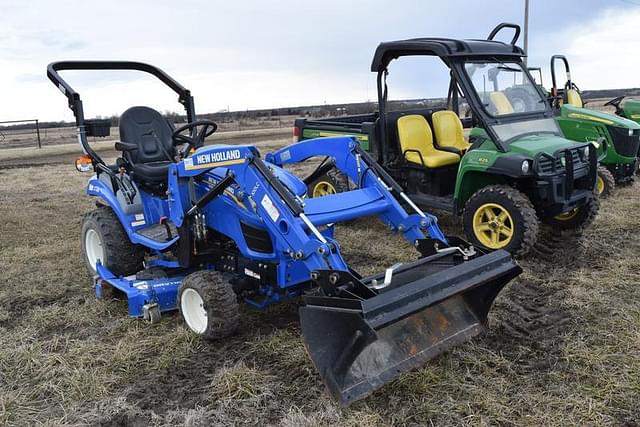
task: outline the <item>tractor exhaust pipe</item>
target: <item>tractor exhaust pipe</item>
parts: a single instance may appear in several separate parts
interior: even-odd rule
[[[370,286],[384,280],[384,273],[361,280],[347,272],[319,271],[315,276],[320,283],[329,278],[335,285],[320,285],[326,295],[305,297],[305,306],[300,308],[301,325],[304,342],[309,355],[333,398],[343,407],[363,398],[406,371],[420,366],[430,359],[482,332],[485,327],[488,312],[495,298],[505,285],[523,271],[506,251],[497,251],[465,261],[459,252],[446,252],[435,254],[395,269],[390,284],[379,291]]]

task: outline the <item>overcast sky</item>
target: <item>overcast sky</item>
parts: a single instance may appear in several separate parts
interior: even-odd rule
[[[523,23],[523,0],[406,0],[242,1],[111,0],[98,2],[87,0],[0,0],[0,72],[2,92],[0,120],[35,118],[42,120],[74,120],[64,98],[46,78],[46,66],[49,62],[67,59],[122,59],[148,62],[163,69],[193,92],[198,112],[212,112],[228,108],[234,110],[329,103],[354,102],[375,99],[375,75],[368,71],[372,55],[378,42],[420,36],[442,36],[462,38],[484,38],[494,25],[503,21]],[[640,56],[637,49],[640,41],[640,0],[531,0],[529,64],[545,66],[545,84],[549,84],[548,63],[551,54],[562,53],[570,58],[574,80],[583,89],[640,87]],[[174,94],[160,84],[138,74],[105,72],[66,73],[71,84],[83,97],[87,116],[119,114],[130,105],[148,105],[163,111],[181,111]],[[429,88],[423,96],[433,94]]]

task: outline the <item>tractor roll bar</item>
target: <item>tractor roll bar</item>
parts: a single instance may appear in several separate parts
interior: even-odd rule
[[[500,23],[492,30],[486,40],[494,40],[495,36],[504,28],[510,28],[514,29],[514,35],[510,43],[511,45],[515,45],[520,35],[521,29],[519,25],[511,23]]]
[[[557,88],[555,70],[555,64],[557,60],[561,60],[564,63],[567,80],[568,87],[571,87],[571,75],[570,70],[569,63],[567,59],[564,55],[552,55],[550,62],[550,68],[552,80],[552,95],[557,97]]]
[[[69,70],[130,70],[146,72],[156,77],[179,95],[178,101],[185,107],[188,123],[195,121],[195,110],[194,101],[191,92],[159,68],[145,63],[129,61],[61,61],[49,64],[47,68],[47,76],[67,98],[69,108],[73,111],[78,129],[79,140],[84,150],[97,163],[104,164],[101,158],[92,150],[87,141],[86,126],[87,122],[84,117],[83,105],[79,94],[59,75],[58,71]]]

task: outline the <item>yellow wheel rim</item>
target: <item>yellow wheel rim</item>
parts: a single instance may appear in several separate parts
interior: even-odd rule
[[[605,189],[605,183],[604,179],[600,176],[598,176],[597,179],[596,188],[599,195],[603,194],[603,193]]]
[[[325,181],[319,181],[314,187],[312,191],[312,196],[313,198],[336,194],[336,190],[333,184],[329,182]]]
[[[575,217],[578,213],[579,212],[579,208],[575,208],[567,212],[556,216],[555,219],[561,221],[566,221],[570,220]]]
[[[479,207],[474,214],[473,219],[473,230],[474,234],[480,243],[484,246],[491,249],[500,249],[506,247],[511,241],[513,237],[515,229],[515,224],[510,214],[503,206],[493,203],[488,203]]]

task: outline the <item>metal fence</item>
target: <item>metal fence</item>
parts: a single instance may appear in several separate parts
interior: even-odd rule
[[[33,144],[38,148],[42,147],[41,129],[40,124],[38,119],[26,119],[22,120],[0,121],[0,148],[4,148],[18,146],[22,146],[26,143]]]

